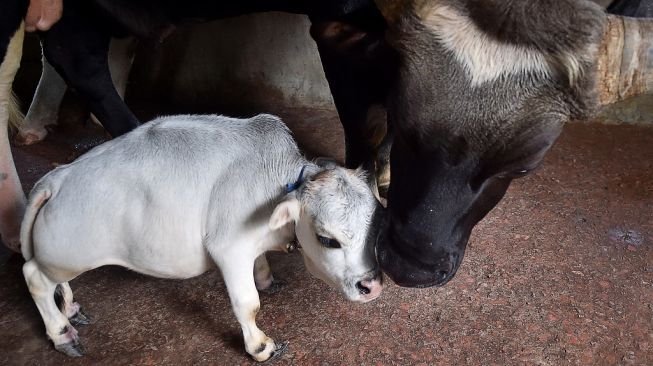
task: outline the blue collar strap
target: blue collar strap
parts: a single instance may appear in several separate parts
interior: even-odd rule
[[[294,183],[290,183],[286,184],[285,188],[287,193],[293,192],[297,189],[302,185],[304,181],[303,176],[306,166],[307,165],[304,165],[301,170],[299,175],[297,179]]]

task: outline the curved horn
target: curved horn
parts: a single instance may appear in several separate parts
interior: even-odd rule
[[[599,95],[599,101],[601,105],[610,104],[640,94],[653,93],[653,19],[642,19],[608,15],[602,43],[599,50],[597,70],[597,84]]]

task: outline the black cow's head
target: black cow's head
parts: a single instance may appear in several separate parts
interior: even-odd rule
[[[513,179],[525,175],[536,167],[558,136],[565,121],[591,110],[593,83],[591,69],[602,30],[604,16],[600,8],[589,2],[573,0],[537,1],[465,0],[416,0],[410,1],[376,0],[389,24],[386,39],[399,55],[399,68],[388,101],[388,118],[394,127],[395,137],[391,153],[391,181],[388,197],[388,212],[377,240],[377,255],[383,269],[398,285],[414,287],[442,285],[453,277],[461,263],[472,228],[500,201]]]

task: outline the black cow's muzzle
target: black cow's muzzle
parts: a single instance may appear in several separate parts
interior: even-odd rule
[[[378,239],[376,251],[377,255],[377,259],[383,271],[398,285],[403,287],[422,288],[437,286],[441,286],[445,284],[455,276],[459,263],[459,256],[457,253],[435,252],[420,256],[412,254],[400,249],[400,243],[396,243],[384,235],[380,235]]]

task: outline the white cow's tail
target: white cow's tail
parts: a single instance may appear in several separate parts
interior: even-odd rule
[[[48,188],[37,184],[37,185],[30,195],[25,214],[21,226],[20,236],[21,248],[24,259],[28,262],[33,256],[32,232],[35,220],[41,208],[51,196],[51,190]]]
[[[8,107],[9,115],[9,129],[18,129],[24,120],[25,117],[21,110],[19,101],[15,94],[12,92],[9,99],[9,109]]]

